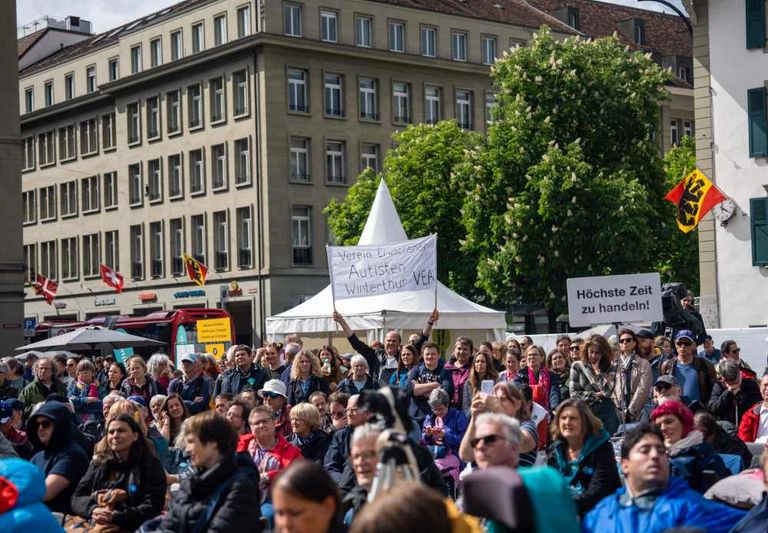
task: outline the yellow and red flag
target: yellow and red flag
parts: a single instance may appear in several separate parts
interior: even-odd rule
[[[676,218],[679,229],[686,234],[695,229],[703,216],[716,205],[727,198],[700,170],[695,169],[676,185],[664,198],[677,206],[677,214]]]
[[[199,261],[192,257],[186,254],[182,254],[182,259],[185,265],[189,279],[196,283],[198,286],[203,287],[207,277],[207,267]]]

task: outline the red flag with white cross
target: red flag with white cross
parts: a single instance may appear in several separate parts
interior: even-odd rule
[[[119,293],[121,293],[124,285],[124,279],[122,275],[118,272],[103,264],[100,264],[100,274],[103,281],[109,286],[115,289]]]
[[[33,287],[37,295],[42,295],[45,300],[48,304],[52,304],[57,292],[58,284],[55,280],[51,280],[40,274],[36,274],[36,283],[33,283]]]

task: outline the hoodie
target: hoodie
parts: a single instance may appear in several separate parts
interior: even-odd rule
[[[87,470],[89,465],[89,459],[85,452],[75,441],[71,413],[65,405],[57,402],[49,402],[42,405],[38,411],[27,421],[27,433],[29,440],[38,451],[30,461],[41,469],[45,477],[52,475],[59,475],[68,479],[70,484],[53,499],[47,503],[51,511],[71,514],[70,500],[76,486]],[[48,418],[54,422],[54,428],[48,444],[44,446],[38,437],[38,427],[41,418]]]
[[[51,512],[42,502],[45,491],[44,477],[41,471],[28,461],[15,458],[0,460],[0,530],[9,533],[24,532],[47,533],[58,533],[64,531]]]

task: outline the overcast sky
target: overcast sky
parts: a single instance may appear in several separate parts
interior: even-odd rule
[[[179,0],[30,0],[16,0],[17,10],[17,27],[25,24],[45,15],[60,17],[65,17],[69,15],[78,16],[91,22],[95,33],[103,32],[150,13],[179,2]],[[655,10],[666,10],[663,6],[652,1],[640,2],[636,0],[604,0],[613,3]],[[682,7],[682,0],[671,0],[677,6]]]

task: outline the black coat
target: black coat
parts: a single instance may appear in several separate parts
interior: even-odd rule
[[[330,443],[330,436],[323,431],[318,429],[309,434],[308,439],[301,439],[298,435],[294,434],[289,435],[286,439],[287,441],[300,449],[303,457],[320,465],[323,466],[324,459]]]
[[[329,386],[327,380],[323,378],[315,376],[311,376],[309,386],[306,392],[302,389],[300,381],[296,379],[291,379],[288,386],[288,404],[292,406],[309,401],[309,397],[313,392],[320,391],[326,395],[330,394]]]
[[[165,501],[166,483],[165,472],[159,460],[150,453],[146,452],[139,458],[132,456],[124,464],[111,459],[99,464],[92,460],[85,475],[78,484],[71,501],[73,512],[84,518],[91,518],[94,509],[97,505],[97,491],[120,488],[128,492],[128,500],[117,505],[113,515],[113,523],[127,530],[135,530],[145,521],[155,517],[162,511]]]
[[[757,381],[753,379],[743,378],[740,388],[735,394],[728,390],[728,385],[719,379],[714,385],[708,405],[709,410],[716,418],[730,422],[738,427],[744,413],[758,402],[762,402],[762,398]]]
[[[325,469],[334,480],[335,482],[339,483],[350,453],[350,444],[352,433],[354,429],[348,426],[338,430],[332,435],[330,444],[324,458],[324,465]]]
[[[208,470],[197,472],[183,481],[178,492],[173,498],[169,509],[162,521],[159,529],[164,532],[183,533],[191,533],[199,520],[203,518],[211,501],[212,492],[223,483],[230,483],[223,492],[216,508],[206,526],[203,530],[212,533],[220,532],[253,533],[261,531],[260,514],[259,473],[250,458],[240,454],[236,456],[232,451],[223,455],[221,463]]]

